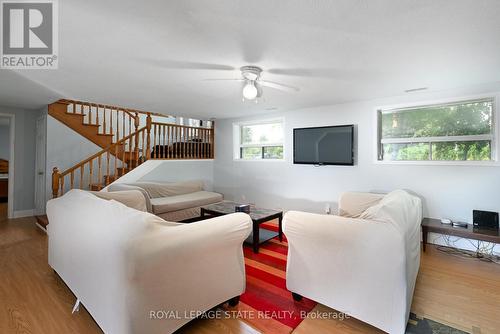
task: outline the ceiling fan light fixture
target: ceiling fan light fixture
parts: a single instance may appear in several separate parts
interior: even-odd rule
[[[257,97],[258,93],[258,91],[253,81],[248,81],[250,82],[246,83],[243,89],[242,93],[244,98],[248,100],[253,100]]]

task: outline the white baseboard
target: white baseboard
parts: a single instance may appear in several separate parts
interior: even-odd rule
[[[13,218],[17,218],[30,217],[35,215],[35,209],[29,209],[31,210],[26,210],[14,211],[13,214]]]

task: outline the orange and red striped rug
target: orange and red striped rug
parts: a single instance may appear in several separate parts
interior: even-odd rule
[[[244,320],[265,333],[289,333],[298,326],[307,314],[315,307],[316,303],[305,298],[298,302],[294,301],[290,292],[286,288],[286,265],[288,246],[285,236],[282,243],[277,237],[260,246],[259,253],[255,254],[250,246],[244,245],[246,276],[247,283],[246,291],[241,297],[238,309],[245,312]],[[265,223],[260,226],[270,230],[277,230],[277,225]]]

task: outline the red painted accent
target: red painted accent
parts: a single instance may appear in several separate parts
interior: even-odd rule
[[[246,292],[242,295],[240,301],[261,312],[261,316],[268,316],[277,321],[294,329],[300,324],[303,319],[302,317],[313,309],[317,305],[314,301],[304,298],[299,302],[294,301],[290,292],[286,288],[286,280],[282,278],[247,264],[245,266],[247,278]],[[249,246],[244,246],[244,253],[245,257],[252,260],[269,266],[285,272],[286,268],[286,261],[272,256],[260,253],[256,255]],[[287,255],[287,246],[268,243],[262,244],[262,248],[281,253]]]
[[[251,259],[270,266],[280,270],[284,272],[286,271],[286,260],[279,259],[275,257],[265,254],[260,253],[256,254],[254,253],[252,249],[245,247],[244,248],[244,256],[249,259]]]

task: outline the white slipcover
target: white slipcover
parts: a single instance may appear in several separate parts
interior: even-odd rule
[[[420,239],[419,234],[422,215],[421,199],[401,190],[397,190],[385,196],[376,204],[360,214],[361,219],[290,211],[284,216],[283,227],[289,245],[286,280],[289,290],[345,313],[392,334],[401,334],[405,332],[420,261]],[[355,201],[357,197],[350,194],[350,200]],[[361,200],[366,200],[367,196],[361,196]]]
[[[84,191],[72,190],[60,198],[49,201],[47,205],[49,245],[49,264],[60,276],[93,317],[104,332],[121,334],[134,333],[171,333],[189,321],[198,312],[203,312],[244,292],[245,286],[245,274],[242,244],[251,231],[251,221],[249,215],[238,213],[219,217],[191,224],[169,223],[154,215],[133,209],[113,200],[104,200]],[[171,312],[166,320],[151,319],[152,312]]]

